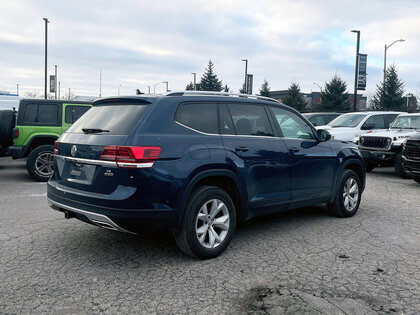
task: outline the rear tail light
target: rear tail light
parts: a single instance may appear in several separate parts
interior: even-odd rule
[[[58,154],[58,141],[55,141],[54,144],[54,151],[53,149],[54,155],[56,155]]]
[[[19,128],[13,128],[13,138],[18,138],[19,136]]]
[[[155,161],[159,158],[161,151],[160,147],[131,146],[105,146],[101,153],[100,158],[102,160],[115,161],[119,167],[130,168],[149,168],[153,167]]]

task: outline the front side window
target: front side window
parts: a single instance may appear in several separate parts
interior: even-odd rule
[[[367,119],[365,123],[363,125],[361,129],[363,130],[380,129],[385,129],[385,123],[383,115],[374,115]]]
[[[295,114],[289,111],[280,108],[274,107],[270,107],[277,121],[284,138],[293,138],[310,139],[314,139],[313,133],[311,128],[307,124],[305,121]]]
[[[213,103],[182,103],[179,107],[175,115],[175,121],[183,125],[191,128],[198,131],[211,134],[218,134],[218,123],[217,104]]]
[[[84,114],[84,113],[91,107],[87,106],[67,105],[65,109],[65,123],[72,124]]]
[[[259,105],[247,104],[228,104],[229,111],[231,115],[236,134],[238,135],[259,136],[274,136],[272,128],[270,124],[269,119],[264,107]]]

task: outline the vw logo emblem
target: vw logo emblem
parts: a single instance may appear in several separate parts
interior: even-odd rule
[[[76,155],[77,151],[77,148],[74,144],[71,149],[71,155],[74,157]]]

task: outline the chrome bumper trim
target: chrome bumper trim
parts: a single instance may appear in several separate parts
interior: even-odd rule
[[[77,163],[84,164],[95,165],[106,166],[110,166],[117,167],[117,163],[114,161],[97,160],[80,158],[71,157],[67,156],[58,155],[54,156],[57,158],[61,158],[65,160]]]
[[[73,212],[81,214],[85,216],[94,224],[98,226],[103,228],[115,230],[126,233],[132,234],[136,234],[136,233],[126,230],[117,225],[117,224],[108,217],[104,215],[95,213],[65,205],[54,201],[48,198],[48,203],[50,207],[54,209],[59,208]]]

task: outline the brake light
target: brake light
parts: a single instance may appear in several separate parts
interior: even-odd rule
[[[13,138],[15,138],[15,139],[19,137],[19,128],[14,128],[13,131]]]
[[[160,147],[129,146],[105,146],[102,151],[100,157],[101,160],[115,161],[119,167],[130,168],[149,168],[153,167],[155,161],[159,158],[161,151]]]
[[[55,141],[54,144],[54,151],[53,149],[54,155],[56,155],[58,154],[58,141]]]

